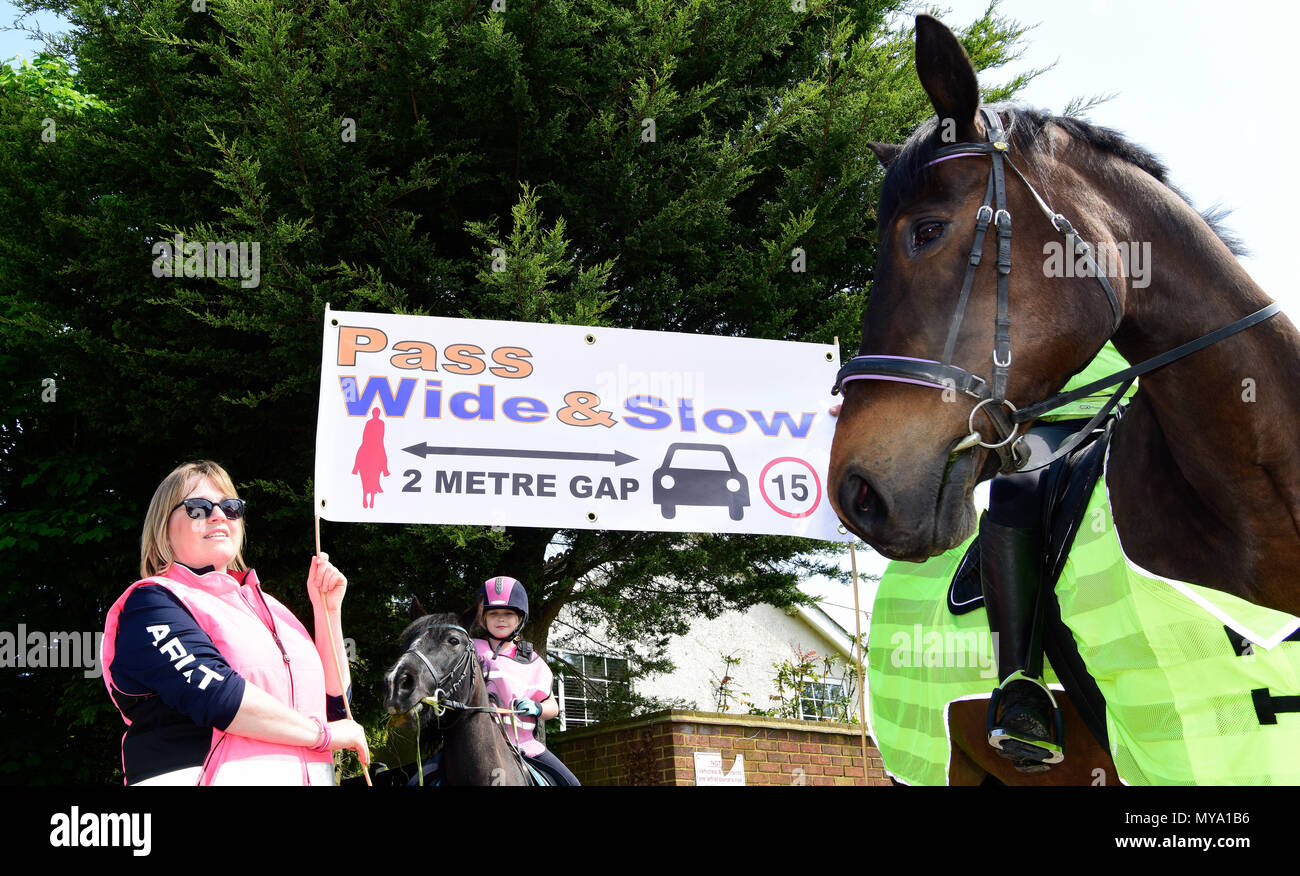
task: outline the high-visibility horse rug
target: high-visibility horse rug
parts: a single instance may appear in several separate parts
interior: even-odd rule
[[[1143,570],[1126,556],[1113,524],[1105,476],[1097,482],[1056,588],[1062,616],[1105,700],[1110,752],[1121,780],[1128,784],[1300,784],[1300,640],[1300,619],[1208,588],[1165,579]],[[991,639],[983,609],[956,616],[948,608],[947,591],[967,544],[920,564],[892,563],[882,578],[871,620],[868,678],[871,728],[888,772],[907,784],[946,784],[951,739],[947,719],[948,705],[956,700],[986,698],[997,682]]]

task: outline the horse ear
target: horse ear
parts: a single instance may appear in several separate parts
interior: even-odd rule
[[[412,620],[416,620],[429,614],[425,609],[417,596],[413,596],[412,602],[408,609]]]
[[[927,15],[919,15],[916,20],[916,47],[915,58],[918,77],[940,120],[940,132],[944,133],[946,124],[956,138],[952,142],[979,140],[981,131],[976,122],[980,99],[976,73],[964,49],[953,33],[935,18]]]
[[[477,618],[477,604],[464,612],[460,616],[460,625],[467,629],[471,629]]]
[[[900,145],[872,142],[868,142],[868,146],[884,167],[888,168],[901,152],[903,147]]]

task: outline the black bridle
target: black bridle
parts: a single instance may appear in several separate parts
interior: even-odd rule
[[[477,656],[470,635],[462,626],[454,624],[438,624],[430,623],[422,631],[416,642],[435,629],[446,629],[457,630],[465,634],[466,650],[447,673],[448,678],[455,676],[445,687],[440,675],[426,656],[413,644],[405,653],[414,654],[429,671],[433,682],[433,691],[430,697],[421,698],[417,706],[428,703],[434,710],[435,718],[440,728],[442,713],[450,708],[453,712],[476,711],[491,711],[487,708],[467,705],[463,701],[465,695],[459,692]],[[427,703],[431,699],[435,702]]]
[[[939,148],[926,167],[956,158],[989,156],[991,164],[984,202],[977,211],[974,241],[944,348],[941,361],[885,355],[859,355],[846,362],[838,372],[832,394],[840,394],[845,383],[862,378],[910,383],[963,394],[977,401],[968,418],[969,434],[953,448],[953,454],[978,446],[998,451],[1002,473],[1041,468],[1074,449],[1108,416],[1137,377],[1263,321],[1280,310],[1277,302],[1229,325],[1123,371],[1019,410],[1005,396],[1012,356],[1010,344],[1009,291],[1012,223],[1006,200],[1006,166],[1022,181],[1054,228],[1073,244],[1074,255],[1083,259],[1107,297],[1112,316],[1110,336],[1117,331],[1124,315],[1116,293],[1094,260],[1091,246],[1078,238],[1072,225],[1062,214],[1054,212],[1007,155],[1009,144],[997,113],[981,107],[989,141],[984,143],[960,143]],[[982,257],[985,237],[991,223],[997,226],[997,299],[991,381],[952,363],[958,332]],[[1118,389],[1088,424],[1045,459],[1030,465],[1029,452],[1018,432],[1021,425],[1094,392],[1118,385]],[[985,412],[1000,440],[987,443],[974,425],[975,414],[987,406]]]
[[[429,671],[433,679],[434,689],[430,697],[422,697],[416,708],[423,704],[431,706],[441,728],[440,720],[443,713],[450,710],[455,713],[472,712],[487,712],[498,718],[502,716],[515,714],[512,710],[493,706],[474,706],[463,702],[465,695],[458,692],[478,658],[469,633],[464,627],[454,624],[437,624],[429,623],[416,640],[435,629],[454,629],[465,634],[468,645],[467,649],[449,671],[448,676],[456,676],[445,688],[439,674],[425,655],[413,645],[404,653],[413,653]]]

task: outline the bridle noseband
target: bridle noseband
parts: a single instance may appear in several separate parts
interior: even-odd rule
[[[975,236],[941,361],[886,355],[858,355],[840,368],[831,394],[839,394],[847,382],[863,379],[903,382],[960,393],[977,401],[968,418],[969,434],[952,449],[954,454],[977,446],[995,450],[1002,459],[1001,473],[1042,468],[1082,443],[1119,402],[1135,378],[1273,316],[1281,306],[1276,302],[1234,323],[1145,362],[1079,388],[1018,410],[1005,396],[1012,355],[1010,344],[1009,293],[1012,223],[1006,200],[1005,167],[1009,167],[1025,186],[1056,231],[1063,235],[1104,291],[1112,313],[1111,336],[1117,331],[1124,315],[1115,291],[1094,260],[1091,246],[1078,238],[1069,220],[1051,208],[1006,154],[1010,147],[997,112],[981,107],[989,141],[984,143],[960,143],[939,148],[925,168],[955,158],[989,156],[991,165],[984,201],[977,211]],[[997,226],[997,299],[991,381],[952,363],[957,337],[982,256],[984,242],[990,223]],[[1122,384],[1089,423],[1047,458],[1028,467],[1029,453],[1018,430],[1021,425],[1098,390]],[[985,412],[1000,439],[987,443],[974,424],[975,414],[987,406]]]

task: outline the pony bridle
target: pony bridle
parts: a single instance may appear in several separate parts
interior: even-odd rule
[[[458,630],[466,635],[467,649],[447,674],[454,677],[445,687],[439,674],[427,657],[413,645],[405,653],[414,654],[430,672],[433,682],[433,694],[428,698],[423,698],[416,704],[417,708],[428,699],[434,699],[432,705],[438,718],[446,708],[461,709],[466,708],[463,703],[445,698],[456,694],[467,675],[472,665],[471,661],[477,657],[470,635],[463,627],[453,624],[430,624],[421,632],[421,637],[436,629],[445,629]]]
[[[1032,419],[1100,389],[1122,384],[1092,420],[1046,460],[1036,463],[1033,468],[1044,466],[1080,444],[1117,404],[1136,377],[1270,317],[1280,308],[1276,303],[1219,330],[1117,374],[1020,410],[1005,397],[1011,362],[1009,303],[1012,220],[1006,201],[1005,168],[1010,166],[1056,231],[1063,235],[1104,291],[1111,310],[1111,336],[1118,330],[1123,314],[1118,297],[1095,261],[1091,246],[1079,239],[1067,218],[1053,210],[1008,157],[1009,144],[997,113],[981,106],[989,142],[952,144],[938,149],[926,167],[957,158],[989,156],[991,165],[983,204],[977,210],[974,240],[941,361],[886,355],[858,355],[840,368],[831,394],[838,394],[849,381],[867,379],[909,383],[963,394],[977,401],[968,417],[969,434],[952,448],[953,455],[976,446],[996,450],[1002,459],[1002,473],[1025,469],[1030,457],[1018,428]],[[997,297],[991,382],[952,363],[957,337],[976,273],[982,259],[985,236],[991,223],[997,227]],[[988,406],[985,412],[1000,440],[988,443],[974,425],[975,414]]]

